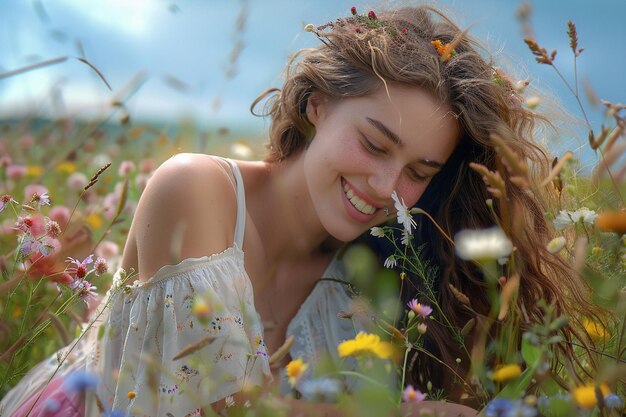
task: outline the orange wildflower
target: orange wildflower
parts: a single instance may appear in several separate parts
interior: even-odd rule
[[[620,211],[615,211],[609,212],[600,213],[596,219],[596,224],[600,230],[607,232],[615,232],[621,234],[626,234],[626,212]]]

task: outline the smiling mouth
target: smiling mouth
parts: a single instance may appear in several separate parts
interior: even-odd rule
[[[348,182],[344,182],[343,188],[345,194],[347,198],[357,211],[367,215],[370,215],[375,213],[377,209],[373,206],[365,202],[364,200],[357,196],[347,183]]]

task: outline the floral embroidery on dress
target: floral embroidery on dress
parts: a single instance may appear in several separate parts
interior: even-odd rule
[[[160,385],[159,392],[163,393],[172,394],[178,392],[178,384],[168,385],[161,383]]]
[[[257,335],[255,339],[255,343],[256,355],[264,356],[265,357],[269,357],[267,350],[267,347],[265,343],[263,338],[259,335]]]
[[[181,379],[181,382],[188,382],[190,379],[192,377],[199,374],[197,370],[190,368],[186,365],[182,365],[176,375]]]

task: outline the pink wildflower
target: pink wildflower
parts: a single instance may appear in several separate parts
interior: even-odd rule
[[[127,160],[123,161],[122,161],[119,167],[118,171],[118,175],[124,177],[128,175],[134,171],[135,169],[135,165],[132,161]]]
[[[413,299],[407,303],[407,305],[414,313],[423,318],[427,318],[432,312],[433,311],[431,307],[427,305],[423,305],[419,303],[416,299]]]
[[[9,179],[18,180],[26,175],[27,171],[27,167],[22,165],[11,165],[6,168],[6,173]]]
[[[89,306],[91,301],[98,299],[98,294],[94,291],[98,288],[94,286],[93,287],[92,283],[85,279],[77,279],[69,286],[73,291],[76,294]]]
[[[139,165],[139,169],[142,173],[147,174],[152,172],[156,167],[156,162],[152,159],[145,159],[141,161]]]
[[[58,236],[62,233],[61,228],[57,221],[46,219],[48,220],[45,226],[45,228],[47,235],[53,238],[59,237]]]
[[[31,230],[30,230],[34,223],[31,217],[26,217],[18,216],[15,226],[16,229],[29,234],[31,233]]]
[[[108,267],[107,263],[105,259],[101,257],[98,257],[94,264],[95,275],[98,276],[108,271]]]
[[[6,194],[0,197],[0,212],[1,212],[6,208],[7,204],[11,203],[12,204],[18,204],[18,202],[12,198],[12,196],[8,194]]]
[[[11,157],[7,155],[2,155],[4,156],[0,157],[0,168],[6,168],[11,165],[12,165],[12,161]],[[4,151],[4,149],[0,150],[0,151]]]
[[[115,243],[111,241],[106,240],[101,242],[98,246],[95,251],[96,256],[104,258],[109,260],[118,256],[120,251],[119,246]]]
[[[377,16],[373,10],[370,10],[368,13],[368,18],[372,20],[376,20],[377,18]]]
[[[84,188],[89,182],[88,178],[81,172],[75,172],[68,177],[66,181],[67,187],[73,191],[77,192],[81,192]]]
[[[50,201],[49,196],[47,192],[45,192],[41,194],[35,193],[32,195],[31,202],[37,204],[41,209],[41,206],[46,205],[50,205]]]
[[[425,394],[418,390],[415,390],[413,386],[412,385],[408,385],[403,392],[402,397],[404,402],[418,402],[422,401],[426,398],[426,394]]]
[[[24,187],[24,193],[25,199],[30,198],[30,202],[35,202],[34,196],[36,195],[40,196],[44,194],[48,195],[48,189],[44,186],[40,184],[29,184]]]
[[[354,6],[352,6],[350,10],[352,15],[356,15],[357,13],[357,8]]]
[[[74,267],[70,267],[66,269],[66,271],[75,275],[79,279],[83,279],[90,272],[86,266],[93,263],[93,255],[89,255],[89,256],[82,261],[82,262],[77,259],[72,258],[68,257],[66,261],[74,264]]]
[[[53,207],[48,214],[50,219],[57,222],[62,228],[65,228],[69,222],[71,214],[71,210],[67,207],[58,205]]]

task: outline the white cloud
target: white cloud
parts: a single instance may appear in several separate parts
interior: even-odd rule
[[[120,33],[141,37],[146,36],[158,27],[157,17],[168,12],[166,4],[149,0],[64,0],[57,5],[64,4],[68,7],[94,23],[107,28],[111,28]]]

